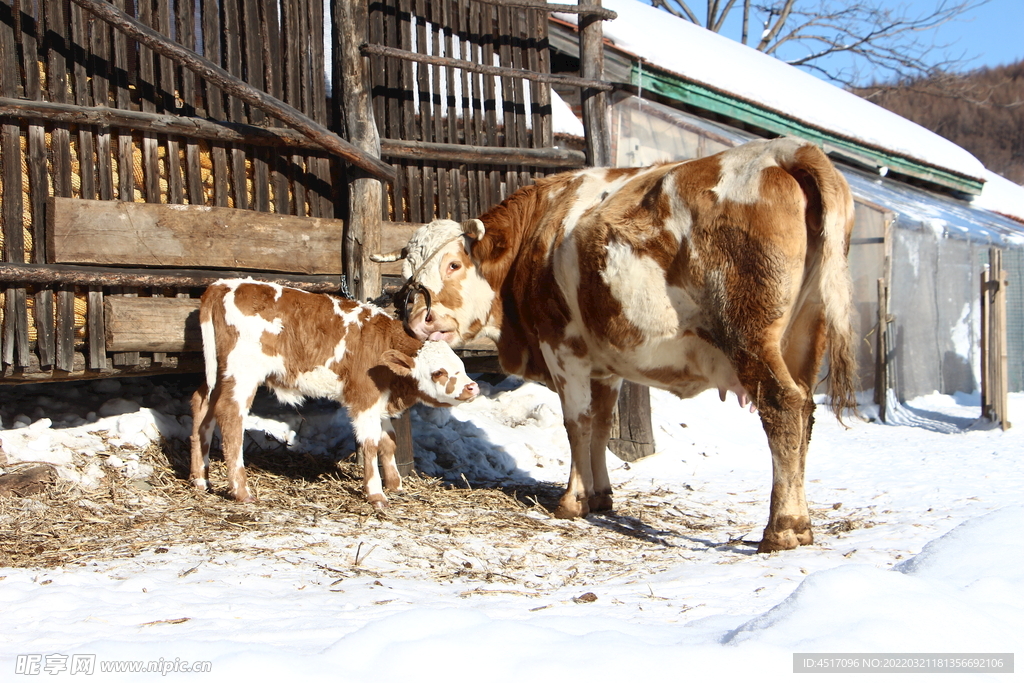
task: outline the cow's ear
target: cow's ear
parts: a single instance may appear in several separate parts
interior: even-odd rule
[[[474,218],[461,223],[461,226],[465,235],[476,241],[478,241],[482,239],[485,233],[485,225],[481,220]]]
[[[399,351],[392,349],[388,349],[383,354],[381,359],[383,364],[390,368],[394,372],[398,375],[407,376],[411,374],[412,370],[415,366],[415,362],[413,358]]]

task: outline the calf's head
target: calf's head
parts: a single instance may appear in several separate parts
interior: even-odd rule
[[[421,340],[442,341],[450,345],[456,345],[475,337],[487,321],[495,294],[488,282],[481,276],[471,257],[472,244],[482,238],[485,231],[484,224],[476,218],[462,223],[449,220],[436,220],[418,229],[402,251],[373,258],[379,261],[394,261],[404,258],[403,274],[407,282],[402,294],[396,301],[396,307],[410,334]]]
[[[435,406],[452,405],[471,400],[480,394],[479,386],[467,375],[462,361],[447,344],[440,341],[426,341],[412,357],[392,349],[385,352],[383,358],[384,364],[397,374],[410,377],[415,381],[421,400]]]

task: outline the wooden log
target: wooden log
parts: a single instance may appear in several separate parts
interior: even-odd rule
[[[502,77],[511,77],[540,82],[587,88],[600,91],[611,91],[614,86],[601,80],[532,72],[515,69],[510,67],[494,66],[458,59],[433,56],[381,45],[367,44],[361,47],[362,53],[395,58],[420,63],[452,67],[472,72]],[[92,0],[74,0],[79,3]]]
[[[154,365],[148,357],[142,357],[138,365],[121,368],[110,367],[100,370],[87,369],[85,356],[80,352],[75,352],[70,370],[62,370],[54,368],[41,368],[37,361],[24,368],[6,367],[0,377],[0,384],[36,383],[41,382],[68,381],[109,377],[191,373],[201,373],[205,367],[201,354],[187,354],[169,357],[164,364]]]
[[[368,156],[321,125],[287,104],[251,86],[205,58],[152,30],[112,5],[102,0],[72,0],[77,4],[130,37],[218,86],[238,98],[282,120],[320,144],[325,148],[377,177],[389,180],[395,177],[394,169],[379,160]]]
[[[343,221],[329,219],[315,219],[216,207],[115,202],[54,198],[48,213],[47,250],[49,263],[60,263],[180,267],[199,266],[319,274],[335,274],[341,271],[340,247]]]
[[[47,264],[16,264],[0,263],[0,282],[41,284],[60,283],[71,286],[92,286],[173,287],[200,288],[205,287],[222,278],[241,278],[250,277],[265,282],[271,282],[318,292],[337,292],[341,286],[340,275],[307,276],[278,273],[260,273],[252,271],[183,269],[168,270],[124,269],[84,266],[67,266]],[[73,292],[61,292],[68,294],[73,303]]]
[[[655,447],[651,417],[651,409],[649,393],[649,387],[628,382],[623,382],[618,401],[616,413],[617,417],[613,422],[612,437],[609,441],[609,448],[622,460],[631,462],[654,453]]]
[[[137,351],[174,353],[183,352],[197,352],[202,350],[202,339],[198,319],[199,299],[106,297],[104,305],[105,339],[107,352],[122,352]]]
[[[57,479],[55,466],[48,464],[41,464],[0,475],[0,497],[18,496],[23,497],[37,494],[45,491],[47,487],[53,484]]]

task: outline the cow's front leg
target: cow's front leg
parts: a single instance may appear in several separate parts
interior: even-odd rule
[[[378,454],[383,444],[385,427],[384,420],[381,416],[382,403],[360,412],[351,414],[352,422],[359,456],[363,464],[363,491],[368,502],[379,511],[383,509],[389,504],[383,490],[382,483],[378,467]]]
[[[541,347],[548,367],[551,371],[554,387],[561,399],[564,423],[569,441],[572,461],[568,485],[554,514],[559,518],[572,518],[586,516],[590,511],[590,500],[594,493],[594,479],[591,457],[592,422],[590,366],[566,347],[559,347],[564,353],[560,353],[543,343]]]
[[[613,509],[612,489],[606,462],[607,445],[610,437],[613,412],[619,395],[622,379],[617,377],[591,381],[591,412],[593,416],[592,423],[590,458],[593,487],[593,492],[588,500],[590,512],[604,511]]]
[[[590,512],[589,502],[594,492],[590,445],[591,435],[591,418],[588,413],[578,414],[574,419],[566,418],[564,422],[569,439],[572,458],[569,481],[565,491],[554,514],[558,518],[573,518],[585,516]]]
[[[379,445],[377,441],[369,440],[360,440],[358,447],[359,453],[363,463],[363,491],[368,502],[376,509],[383,510],[388,504],[387,498],[383,491],[382,482],[378,468],[378,453]]]

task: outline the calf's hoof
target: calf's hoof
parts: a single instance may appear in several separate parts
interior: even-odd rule
[[[382,511],[388,507],[388,499],[382,494],[372,494],[367,496],[367,500],[375,510]]]
[[[233,490],[229,491],[229,496],[236,501],[242,503],[253,503],[257,502],[257,498],[251,493],[247,487],[240,491]]]
[[[589,498],[589,511],[594,512],[609,511],[613,509],[613,502],[612,493],[610,492],[604,492],[596,493]]]
[[[765,553],[783,550],[791,550],[803,545],[809,545],[813,543],[813,535],[808,520],[798,520],[791,518],[795,523],[788,528],[780,528],[770,525],[766,528],[758,548],[758,553]]]
[[[574,495],[570,496],[567,492],[561,499],[554,513],[554,517],[561,519],[569,519],[583,517],[590,513],[589,503],[586,498],[578,499]]]
[[[195,477],[190,479],[192,486],[198,490],[204,492],[208,492],[211,490],[208,481],[204,478]]]

